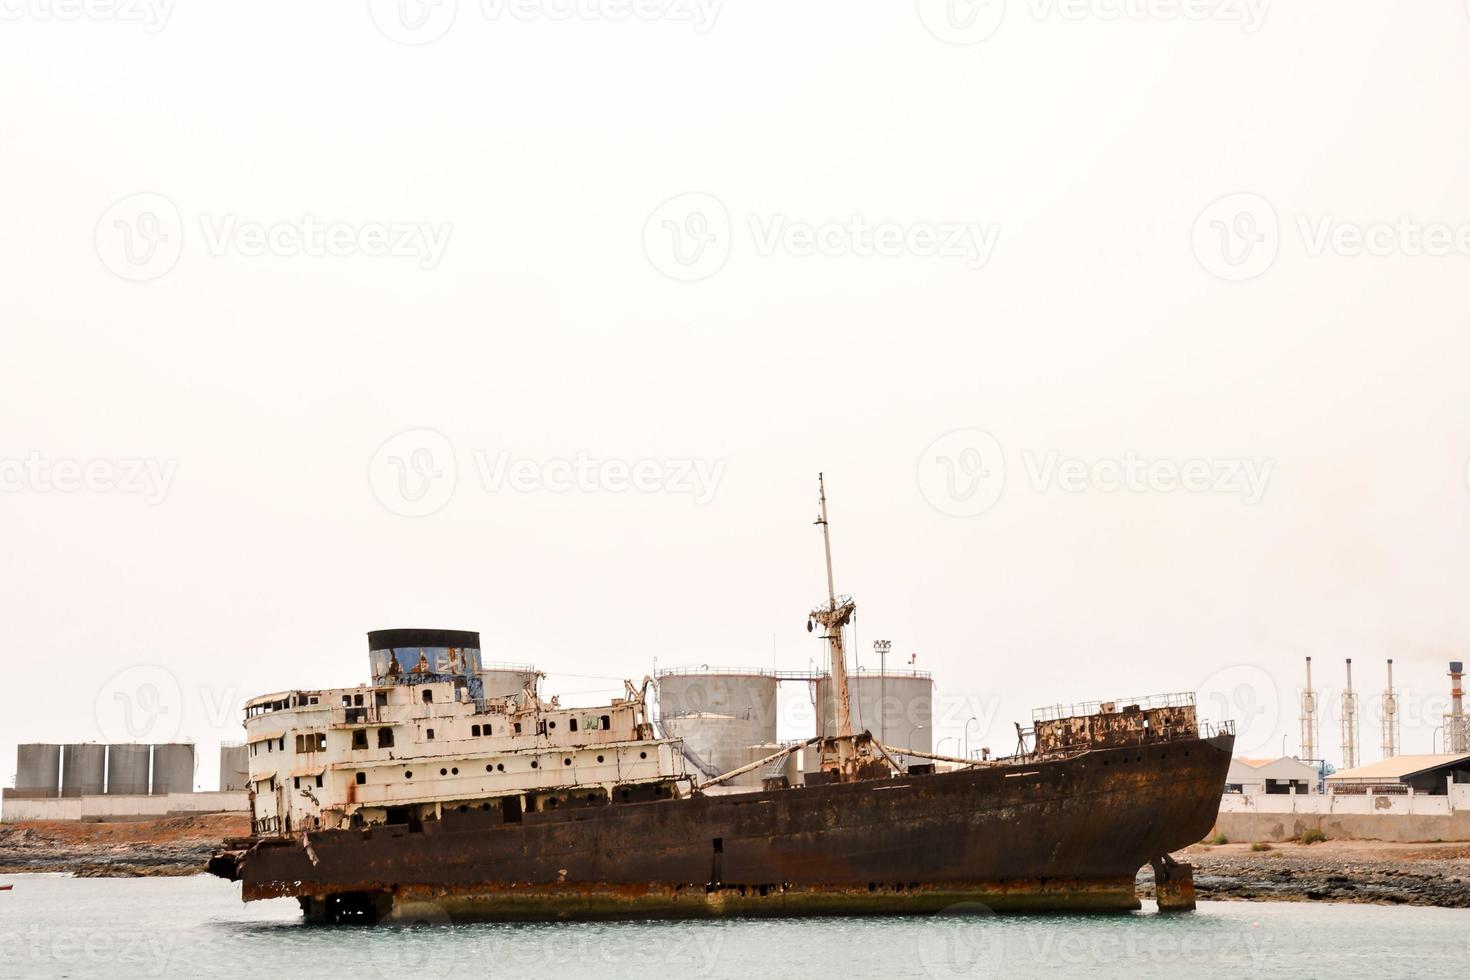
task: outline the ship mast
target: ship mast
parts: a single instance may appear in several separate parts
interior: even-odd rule
[[[825,627],[835,694],[835,735],[838,742],[838,753],[844,772],[850,768],[853,755],[851,740],[850,697],[841,630],[851,619],[855,611],[855,604],[849,596],[838,597],[835,591],[832,564],[829,526],[823,476],[819,473],[819,517],[814,523],[822,527],[828,589],[828,603],[811,612],[811,618]]]

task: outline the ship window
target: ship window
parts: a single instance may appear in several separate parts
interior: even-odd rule
[[[327,736],[325,732],[315,734],[315,743],[316,741],[315,751],[326,751],[327,745]]]
[[[315,784],[317,788],[323,788],[323,776],[319,774],[315,778]]]
[[[522,726],[520,722],[516,722],[514,725],[514,733],[518,735],[522,733]]]
[[[379,728],[377,734],[377,743],[379,748],[392,748],[394,745],[394,738],[392,729],[388,728]]]
[[[569,721],[569,730],[572,732],[576,732],[578,729],[578,723],[576,718],[570,718]]]
[[[269,753],[274,751],[274,739],[265,743],[267,747],[267,752]]]
[[[386,706],[388,702],[388,695],[386,691],[376,691],[374,698],[374,702],[376,706],[381,707]]]
[[[364,702],[363,696],[362,694],[358,694],[354,696],[354,706],[363,706]]]
[[[485,724],[482,728],[482,734],[487,737],[492,734],[491,730],[491,726],[489,724]]]
[[[309,700],[310,705],[319,705],[319,697],[315,696],[311,696]]]
[[[369,747],[368,743],[367,732],[365,729],[353,730],[352,737],[352,746],[353,750],[366,749]]]
[[[293,777],[293,788],[300,790],[300,777]]]
[[[427,740],[435,740],[435,731],[432,727],[426,730],[426,736]]]
[[[601,729],[605,730],[610,730],[610,718],[607,714],[600,716]]]
[[[433,693],[432,689],[426,687],[422,692],[422,702],[428,704],[433,702]]]
[[[342,697],[342,705],[345,707],[351,707],[351,696],[344,694]]]
[[[366,774],[363,772],[356,772],[356,783],[359,785],[364,785],[366,782]]]
[[[285,737],[286,736],[282,735],[279,740],[279,747],[280,751],[285,752]]]
[[[472,725],[472,737],[479,737],[481,734],[481,727],[478,725]]]

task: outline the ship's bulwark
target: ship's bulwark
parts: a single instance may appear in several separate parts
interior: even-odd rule
[[[993,910],[1122,910],[1140,907],[1134,891],[1135,874],[1150,860],[1201,840],[1214,824],[1234,737],[1225,736],[1092,751],[1070,759],[893,779],[724,796],[591,806],[528,814],[509,824],[498,810],[450,808],[418,831],[395,827],[313,833],[305,840],[260,841],[239,863],[245,899],[300,896],[308,916],[474,920],[926,912],[975,901]]]

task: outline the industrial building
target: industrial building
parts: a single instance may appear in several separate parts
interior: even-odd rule
[[[1336,795],[1384,795],[1407,794],[1441,796],[1448,795],[1451,784],[1470,784],[1470,754],[1443,754],[1439,755],[1401,755],[1329,775],[1326,780],[1329,792]]]
[[[1227,776],[1225,790],[1226,794],[1283,794],[1316,792],[1319,779],[1319,768],[1295,758],[1285,756],[1275,759],[1251,759],[1239,756],[1232,760]]]

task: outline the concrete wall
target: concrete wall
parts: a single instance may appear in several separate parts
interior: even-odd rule
[[[1470,840],[1470,786],[1454,785],[1447,796],[1416,794],[1371,796],[1365,795],[1225,795],[1214,831],[1234,841],[1282,841],[1300,836],[1305,830],[1316,829],[1333,839],[1366,839],[1403,842],[1452,841]]]
[[[159,795],[193,792],[194,787],[195,763],[195,746],[190,743],[168,743],[155,745],[153,750],[152,795]]]
[[[74,743],[63,746],[62,758],[63,762],[61,796],[74,797],[103,794],[105,784],[106,745],[93,743]]]
[[[119,743],[107,746],[107,781],[106,794],[111,795],[147,795],[150,787],[150,764],[151,746],[144,744]]]
[[[44,820],[77,821],[101,821],[156,817],[189,813],[248,812],[248,794],[240,793],[189,793],[158,795],[113,796],[103,795],[56,799],[29,799],[6,794],[0,808],[0,822],[8,823]]]
[[[45,798],[54,798],[60,795],[61,748],[59,744],[30,743],[17,745],[16,791],[21,794]]]

